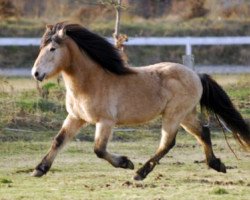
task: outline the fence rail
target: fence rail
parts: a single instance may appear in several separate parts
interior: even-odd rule
[[[210,45],[250,45],[250,36],[240,36],[236,37],[232,36],[233,37],[130,37],[128,42],[126,42],[126,45],[133,46],[185,46],[186,52],[186,57],[190,59],[192,54],[192,50],[193,46]],[[195,68],[196,72],[209,73],[250,73],[250,66],[200,66]],[[0,38],[0,46],[39,46],[41,39],[39,38],[9,38]],[[19,69],[13,68],[15,69],[0,69],[0,75],[15,76],[19,75],[24,76],[30,75],[30,69],[25,68]],[[113,42],[113,38],[106,38],[111,42]]]
[[[234,36],[230,37],[130,37],[128,42],[125,43],[125,45],[134,46],[185,46],[185,50],[186,55],[192,55],[192,47],[194,46],[209,45],[250,45],[250,37],[248,36]],[[0,38],[0,46],[39,46],[40,44],[40,38]],[[113,38],[106,38],[110,41],[113,42]]]

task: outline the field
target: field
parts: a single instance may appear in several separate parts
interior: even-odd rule
[[[26,78],[1,78],[0,97],[1,102],[0,109],[0,200],[33,199],[51,199],[56,200],[67,199],[71,200],[78,199],[151,199],[186,199],[235,199],[246,200],[250,199],[250,154],[243,151],[229,133],[228,140],[240,160],[236,159],[227,145],[223,135],[218,127],[213,127],[212,141],[215,153],[227,166],[227,174],[218,173],[208,168],[204,162],[204,155],[201,148],[193,137],[180,130],[177,139],[177,144],[144,181],[138,182],[131,179],[135,171],[114,168],[105,161],[97,158],[93,152],[93,125],[81,130],[79,135],[58,155],[50,172],[42,178],[36,178],[30,177],[30,173],[47,151],[53,138],[66,114],[64,107],[64,89],[62,83],[58,86],[56,82],[48,82],[41,86],[43,93],[39,95],[34,81]],[[160,118],[146,125],[142,125],[138,127],[120,127],[115,129],[113,139],[110,143],[109,151],[129,156],[137,169],[155,152],[159,141],[160,133]],[[244,117],[249,121],[250,117],[250,75],[229,75],[223,76],[215,75],[215,79],[225,88]]]
[[[141,182],[132,181],[133,171],[120,169],[115,169],[106,162],[97,158],[93,152],[93,142],[81,142],[73,141],[57,158],[52,169],[45,177],[39,178],[34,178],[29,176],[32,169],[40,160],[40,159],[49,147],[49,142],[29,141],[31,142],[10,142],[2,143],[0,147],[0,157],[1,161],[0,168],[0,200],[26,199],[52,199],[56,200],[64,199],[68,199],[72,200],[77,199],[141,199],[186,199],[236,199],[247,200],[250,196],[249,192],[250,186],[249,161],[249,154],[243,153],[235,146],[233,146],[241,160],[237,161],[226,145],[224,139],[221,137],[214,139],[214,147],[217,154],[228,166],[228,174],[220,174],[212,170],[209,170],[203,162],[204,156],[199,147],[191,136],[180,134],[177,140],[177,145],[161,162],[149,176],[148,178]],[[110,146],[111,151],[128,155],[134,161],[136,168],[153,154],[158,143],[156,139],[145,139],[132,142],[113,142]],[[234,143],[230,140],[230,144]]]

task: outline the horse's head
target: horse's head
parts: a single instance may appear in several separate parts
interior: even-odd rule
[[[61,71],[69,66],[69,59],[70,61],[69,55],[70,55],[66,45],[65,46],[65,41],[67,38],[65,31],[66,32],[64,28],[59,26],[47,25],[46,30],[43,36],[40,49],[40,52],[36,60],[32,69],[32,74],[34,78],[40,81],[42,81],[47,78],[49,78],[57,74]]]

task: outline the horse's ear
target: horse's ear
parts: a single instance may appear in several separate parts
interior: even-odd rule
[[[66,30],[67,29],[63,28],[59,30],[58,33],[59,38],[64,39],[65,39],[66,35]]]
[[[53,25],[46,25],[46,30],[51,31],[53,27]]]

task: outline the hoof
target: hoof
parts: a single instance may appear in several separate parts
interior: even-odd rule
[[[142,180],[146,178],[149,173],[153,170],[156,164],[156,162],[150,161],[149,161],[145,163],[144,166],[137,170],[137,171],[134,177],[134,180]]]
[[[220,167],[220,172],[225,173],[226,173],[226,166],[224,165],[225,164],[221,162]]]
[[[225,164],[220,161],[222,160],[215,158],[217,159],[213,159],[213,160],[209,162],[209,166],[218,172],[226,173],[226,166],[224,165]]]
[[[129,159],[127,167],[129,169],[134,170],[134,165]]]
[[[119,167],[127,169],[131,169],[132,171],[134,168],[134,163],[133,165],[132,161],[129,160],[126,156],[122,156],[121,159],[120,164],[119,162]]]
[[[141,181],[146,177],[142,177],[140,174],[136,173],[133,178],[133,179],[137,181]]]
[[[45,173],[39,170],[35,169],[31,174],[31,176],[36,177],[40,177],[44,175]]]

